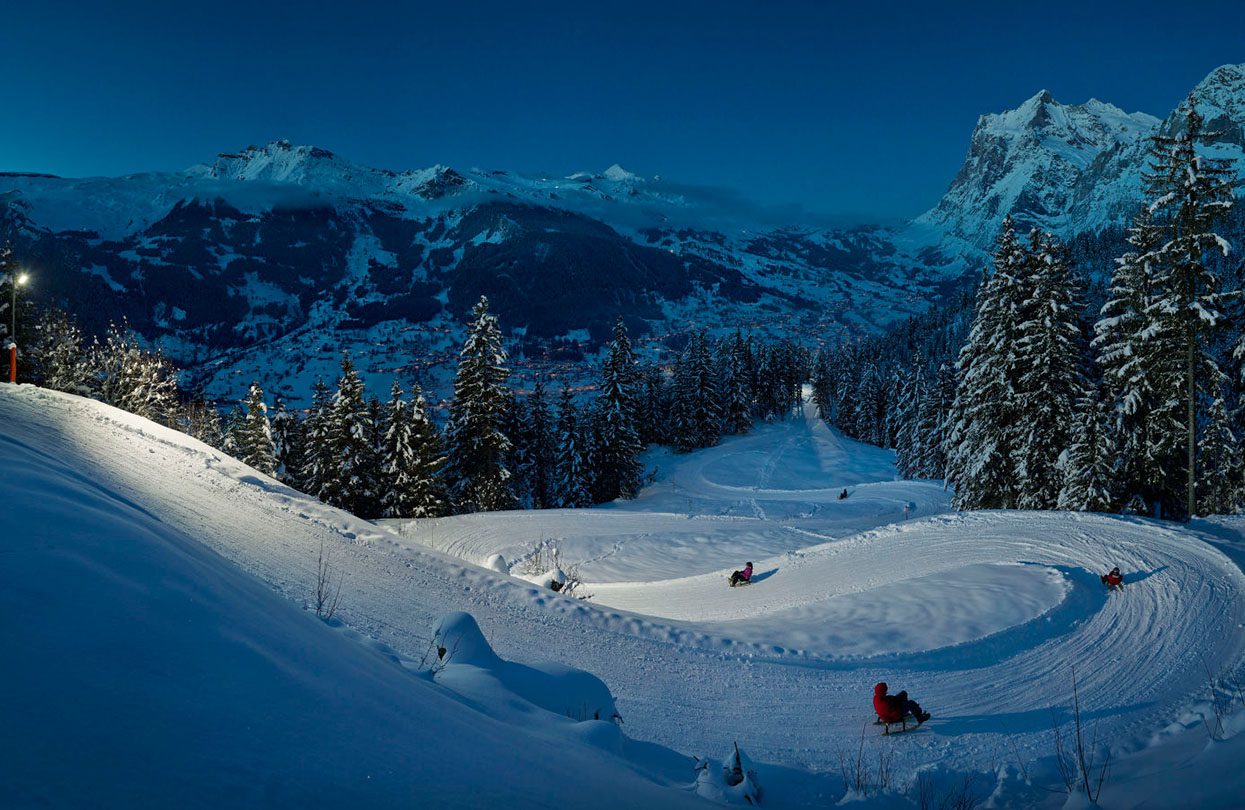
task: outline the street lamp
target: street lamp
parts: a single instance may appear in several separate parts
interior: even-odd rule
[[[16,363],[17,355],[16,332],[16,297],[18,287],[24,286],[30,281],[29,273],[10,270],[9,276],[11,291],[10,313],[11,317],[9,334],[7,344],[9,355],[9,382],[16,383]],[[7,250],[4,257],[7,261]]]
[[[30,278],[29,274],[25,272],[11,274],[11,280],[12,296],[10,308],[11,312],[10,337],[15,340],[16,300],[17,288],[24,286],[28,283]]]

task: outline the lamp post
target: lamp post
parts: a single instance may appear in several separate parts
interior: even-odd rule
[[[29,282],[30,276],[25,272],[18,272],[11,266],[10,251],[6,245],[1,258],[8,272],[8,278],[11,289],[10,314],[10,324],[7,345],[9,356],[9,382],[16,383],[16,357],[17,353],[16,334],[16,300],[18,287],[24,286]]]

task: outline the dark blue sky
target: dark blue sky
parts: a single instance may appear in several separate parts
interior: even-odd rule
[[[957,171],[978,114],[1014,107],[1043,87],[1068,104],[1094,98],[1164,116],[1198,80],[1219,64],[1245,61],[1245,2],[1197,2],[1192,12],[1175,3],[954,3],[706,2],[348,2],[38,2],[6,3],[0,44],[0,170],[43,171],[72,176],[183,168],[226,151],[279,138],[323,146],[359,162],[398,170],[439,164],[561,173],[621,164],[634,172],[698,184],[731,186],[764,204],[797,203],[811,211],[852,218],[894,218],[915,215],[935,202]]]

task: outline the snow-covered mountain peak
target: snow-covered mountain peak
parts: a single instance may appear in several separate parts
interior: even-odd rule
[[[1221,132],[1231,137],[1230,133],[1223,130],[1235,129],[1238,143],[1241,139],[1241,122],[1245,120],[1245,64],[1220,66],[1213,71],[1195,87],[1192,93],[1198,105],[1198,110],[1209,124],[1208,131]]]
[[[626,170],[618,164],[616,162],[603,172],[603,178],[616,182],[639,182],[643,179],[635,174]]]
[[[1004,214],[1010,213],[1023,225],[1035,225],[1059,231],[1065,223],[1071,190],[1083,172],[1103,153],[1143,140],[1160,122],[1145,113],[1127,113],[1116,106],[1093,99],[1079,105],[1061,105],[1048,90],[1041,90],[1015,109],[980,117],[964,164],[947,193],[935,208],[918,218],[917,223],[937,225],[983,248],[989,244]]]
[[[275,140],[262,147],[252,145],[236,153],[221,153],[204,173],[211,177],[221,179],[252,180],[264,180],[273,182],[304,184],[322,179],[327,172],[337,173],[354,168],[330,151],[319,147],[307,145],[293,145],[289,140]]]

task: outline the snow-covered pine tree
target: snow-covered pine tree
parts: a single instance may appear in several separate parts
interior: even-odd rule
[[[270,420],[277,464],[277,477],[284,482],[298,489],[299,473],[303,467],[304,450],[302,442],[303,436],[296,414],[288,408],[283,398],[277,395]]]
[[[1201,430],[1197,451],[1198,459],[1197,505],[1196,514],[1202,515],[1234,513],[1242,507],[1245,484],[1238,437],[1234,433],[1221,385],[1217,385],[1215,394],[1205,409],[1205,423]]]
[[[1149,503],[1171,499],[1166,470],[1178,468],[1181,445],[1179,400],[1161,393],[1178,387],[1181,367],[1178,335],[1170,318],[1160,317],[1152,305],[1156,297],[1158,252],[1165,240],[1147,205],[1142,207],[1128,232],[1129,250],[1117,259],[1106,299],[1094,328],[1093,348],[1102,374],[1105,398],[1112,417],[1103,432],[1104,452],[1114,459],[1116,506],[1137,498]]]
[[[881,446],[884,441],[884,433],[885,401],[882,383],[877,367],[874,363],[868,363],[863,369],[859,379],[855,396],[855,423],[852,435],[861,441]]]
[[[582,448],[583,438],[578,421],[575,404],[570,391],[564,388],[561,393],[557,431],[557,462],[553,483],[553,507],[558,508],[575,508],[591,506],[591,500],[588,490],[588,483]]]
[[[641,441],[646,444],[672,444],[672,414],[671,385],[666,381],[667,373],[661,366],[649,365],[641,368],[640,375],[642,390],[638,404],[638,423]]]
[[[302,424],[302,443],[303,451],[302,466],[297,477],[299,490],[318,497],[335,463],[329,438],[330,392],[323,380],[317,379],[313,385],[311,406]]]
[[[98,385],[100,399],[106,403],[154,421],[166,423],[175,412],[178,394],[176,372],[160,351],[148,352],[140,347],[133,332],[125,323],[110,325],[103,344],[95,343],[91,351],[91,363]]]
[[[825,348],[818,352],[813,371],[811,383],[812,391],[812,400],[817,410],[818,417],[827,422],[831,421],[833,413],[834,403],[835,377],[830,362],[830,353]]]
[[[225,438],[222,423],[216,406],[199,397],[194,397],[183,404],[179,421],[179,429],[188,435],[220,450],[224,450]]]
[[[942,363],[939,368],[932,384],[926,388],[926,405],[922,406],[918,431],[921,435],[922,452],[916,466],[914,477],[926,479],[940,479],[946,476],[945,432],[955,395],[956,379],[954,368],[948,363]]]
[[[241,418],[231,426],[230,434],[228,439],[232,456],[258,471],[271,477],[276,474],[277,462],[274,442],[263,391],[259,383],[252,381],[246,397],[242,401]]]
[[[911,373],[900,372],[899,376],[896,401],[891,411],[897,423],[895,448],[897,471],[905,478],[921,477],[921,463],[926,453],[925,448],[926,437],[922,431],[927,421],[924,417],[925,410],[930,405],[924,360],[919,351],[914,355]]]
[[[417,518],[436,517],[446,513],[446,498],[440,471],[444,461],[439,434],[428,414],[426,403],[417,385],[413,392],[413,402],[403,400],[401,386],[395,380],[387,410],[387,429],[383,442],[381,514],[393,518]]]
[[[636,379],[635,359],[623,320],[619,318],[601,371],[602,377],[600,392],[596,400],[594,453],[592,459],[593,499],[597,502],[608,502],[619,498],[632,499],[639,493],[644,469],[637,456],[644,450],[637,428]]]
[[[1158,133],[1152,139],[1149,173],[1145,175],[1155,221],[1165,228],[1167,240],[1157,253],[1160,276],[1156,285],[1158,293],[1148,309],[1156,320],[1172,320],[1178,333],[1183,367],[1180,389],[1160,391],[1163,395],[1179,400],[1183,411],[1185,499],[1185,514],[1197,513],[1197,434],[1202,402],[1207,402],[1221,372],[1210,350],[1222,319],[1218,275],[1209,263],[1212,253],[1229,254],[1228,243],[1214,229],[1234,203],[1232,170],[1226,160],[1208,158],[1197,151],[1206,135],[1195,97],[1191,95],[1184,105],[1183,125],[1172,135]]]
[[[530,431],[530,418],[526,403],[518,397],[513,389],[506,388],[501,431],[510,440],[510,448],[503,460],[504,466],[512,473],[509,482],[511,491],[515,498],[515,507],[522,509],[531,509],[534,505],[535,499],[532,489],[531,475],[532,471],[531,448],[533,437]]]
[[[553,500],[551,483],[556,465],[556,440],[554,434],[554,423],[550,412],[543,382],[537,380],[528,402],[528,431],[529,445],[527,457],[529,468],[526,472],[533,507],[538,509],[549,508]]]
[[[1110,403],[1102,393],[1090,387],[1078,402],[1075,425],[1071,435],[1071,444],[1062,452],[1059,461],[1062,471],[1062,484],[1055,507],[1064,510],[1104,512],[1110,510],[1115,502],[1114,487],[1115,463],[1103,434],[1111,425],[1112,411]]]
[[[320,483],[319,499],[364,518],[376,516],[378,510],[378,484],[379,466],[374,444],[374,423],[369,405],[365,398],[364,384],[350,358],[344,350],[341,363],[342,373],[328,408],[325,429],[324,477]]]
[[[703,330],[693,332],[677,366],[673,391],[672,441],[676,450],[684,452],[717,444],[721,429],[721,415],[715,374],[706,334]]]
[[[724,429],[728,434],[742,435],[751,429],[754,408],[751,373],[749,367],[750,348],[738,329],[733,339],[726,344],[727,352],[723,364],[725,372],[723,376],[724,420]]]
[[[1078,286],[1061,245],[1053,237],[1035,228],[1032,232],[1024,282],[1017,288],[1027,292],[1026,300],[1021,302],[1016,347],[1019,383],[1015,401],[1017,418],[1016,451],[1017,506],[1027,509],[1052,509],[1058,502],[1066,466],[1059,465],[1060,455],[1067,446],[1074,428],[1077,403],[1085,396],[1085,351]]]
[[[509,373],[497,318],[489,314],[487,298],[482,296],[473,310],[473,318],[460,358],[447,430],[448,460],[446,473],[451,501],[460,512],[489,511],[512,508],[515,500],[509,481],[511,474],[504,464],[511,443],[502,430],[505,413],[505,383]]]
[[[946,432],[947,478],[956,489],[953,503],[960,509],[1015,508],[1018,498],[1014,472],[1017,427],[1016,396],[1018,377],[1015,349],[1017,341],[1016,329],[1021,303],[1018,283],[1025,270],[1025,257],[1010,217],[1005,218],[994,256],[993,271],[985,276],[979,288],[972,326],[959,356],[957,389]]]

